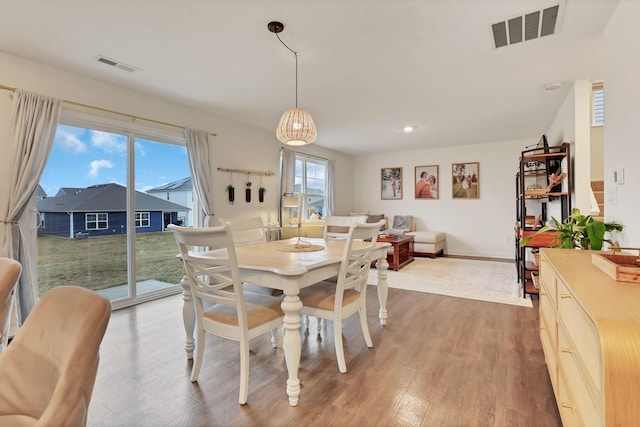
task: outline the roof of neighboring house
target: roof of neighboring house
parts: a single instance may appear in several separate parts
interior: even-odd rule
[[[176,191],[186,191],[193,190],[191,177],[190,177],[179,180],[153,188],[147,191],[147,193],[159,192]]]
[[[56,196],[46,198],[37,202],[38,210],[42,212],[111,212],[126,211],[126,188],[118,184],[111,183],[97,185],[84,188],[65,188],[60,190]],[[136,190],[135,195],[135,211],[183,211],[191,209],[184,206],[155,197]]]
[[[84,188],[78,187],[61,187],[55,195],[55,197],[61,196],[67,194],[71,194],[84,190]]]
[[[40,184],[39,183],[36,189],[36,197],[39,199],[46,198],[47,196],[46,192]]]

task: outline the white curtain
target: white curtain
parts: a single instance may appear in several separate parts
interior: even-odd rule
[[[335,160],[328,160],[327,186],[326,196],[325,200],[326,208],[325,216],[330,216],[334,215],[335,209]]]
[[[281,150],[281,164],[280,179],[281,197],[285,193],[293,193],[295,188],[295,168],[296,152],[282,147]],[[327,160],[327,185],[325,197],[325,216],[333,215],[335,210],[335,160]],[[291,217],[288,209],[283,209],[280,204],[281,218],[281,225],[287,224]],[[300,212],[308,212],[308,197],[303,197],[301,201]]]
[[[19,225],[20,220],[37,187],[51,149],[62,109],[63,100],[44,96],[17,89],[14,94],[10,117],[9,149],[0,159],[0,166],[5,174],[0,184],[0,256],[12,258],[18,261],[24,266],[17,290],[18,323],[22,323],[38,299],[37,281],[33,276],[32,263],[37,263],[35,258],[36,250],[24,236]]]
[[[200,202],[200,207],[204,214],[204,219],[201,225],[207,227],[214,225],[213,216],[213,189],[212,170],[210,164],[210,155],[209,132],[190,129],[185,129],[184,131],[190,168],[193,181],[193,185]]]
[[[283,209],[282,204],[282,196],[286,193],[293,193],[295,184],[295,160],[296,152],[283,147],[280,151],[281,156],[280,185],[281,190],[280,195],[280,206],[281,218],[280,222],[281,226],[289,224],[292,217],[289,209]]]

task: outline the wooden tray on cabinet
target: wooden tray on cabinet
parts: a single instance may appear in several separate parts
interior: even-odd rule
[[[640,283],[640,265],[637,264],[639,257],[631,254],[609,253],[592,253],[592,263],[612,278],[617,281],[636,283]]]

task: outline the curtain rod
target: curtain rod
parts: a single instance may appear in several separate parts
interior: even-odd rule
[[[329,160],[330,159],[314,155],[308,154],[301,152],[293,150],[290,150],[297,154],[303,157],[307,157],[312,159],[323,160],[328,162]],[[283,151],[287,148],[281,146],[280,150]]]
[[[275,174],[272,172],[260,172],[244,170],[239,169],[235,169],[221,168],[219,166],[218,171],[224,172],[237,173],[248,175],[265,176],[271,176]]]
[[[184,129],[186,128],[184,126],[178,125],[172,123],[160,121],[143,117],[132,115],[130,114],[104,108],[81,103],[64,99],[63,98],[63,102],[69,104],[88,108],[100,111],[114,114],[119,115],[133,119],[133,121],[140,120],[177,128]],[[13,92],[18,88],[7,86],[0,84],[0,89],[1,89]],[[217,136],[217,134],[213,132],[209,134],[212,136]]]

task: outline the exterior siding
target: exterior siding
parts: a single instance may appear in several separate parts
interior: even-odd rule
[[[65,213],[57,213],[51,212],[45,214],[44,219],[44,228],[39,228],[38,232],[40,233],[64,237],[69,237],[69,228],[70,218],[69,214]]]
[[[189,208],[189,210],[183,211],[178,211],[177,215],[172,214],[172,223],[175,223],[179,217],[184,218],[183,226],[194,226],[193,213],[193,190],[163,190],[161,191],[149,191],[148,194],[152,196],[178,204]]]
[[[45,215],[45,226],[38,229],[38,233],[66,237],[73,237],[79,232],[86,233],[90,236],[101,236],[119,234],[126,234],[126,212],[107,212],[108,216],[108,226],[106,229],[92,230],[86,230],[86,212],[73,212],[73,230],[69,230],[70,215],[66,213],[47,212]],[[150,211],[150,227],[136,227],[136,233],[164,231],[162,211]],[[172,211],[171,216],[171,222],[177,221],[177,213]]]

